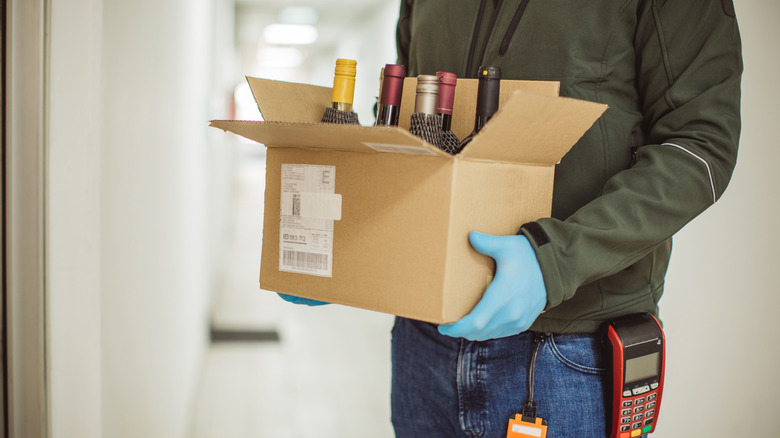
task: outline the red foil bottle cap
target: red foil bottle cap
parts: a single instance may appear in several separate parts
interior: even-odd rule
[[[439,79],[439,92],[438,111],[439,113],[451,115],[453,112],[455,93],[455,88],[457,80],[457,76],[453,73],[449,72],[436,72]]]
[[[396,106],[400,106],[403,90],[404,79],[406,75],[406,69],[404,65],[387,64],[384,69],[381,95],[380,98],[380,102],[386,104]]]

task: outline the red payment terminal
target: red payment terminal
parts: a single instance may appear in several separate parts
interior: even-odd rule
[[[609,437],[614,438],[632,438],[654,431],[657,424],[663,389],[665,357],[665,339],[660,323],[650,314],[635,314],[607,321],[604,327],[604,339],[607,350],[611,358],[610,364],[612,378],[610,384],[610,393],[613,400],[607,414]]]

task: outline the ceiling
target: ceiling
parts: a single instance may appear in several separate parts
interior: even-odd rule
[[[317,11],[319,18],[316,25],[319,36],[318,40],[312,48],[316,50],[317,46],[332,46],[338,40],[342,29],[352,23],[356,22],[369,15],[377,8],[386,4],[388,0],[298,0],[294,1],[276,0],[236,0],[237,45],[256,44],[262,33],[262,28],[277,21],[280,11],[286,7],[295,6],[301,6],[310,7]]]
[[[239,59],[241,76],[246,75],[326,86],[332,81],[333,63],[337,57],[354,57],[367,67],[359,69],[356,89],[356,111],[362,114],[371,112],[377,88],[379,66],[395,60],[395,23],[400,0],[235,0],[235,37],[234,42]],[[313,44],[301,46],[268,43],[263,37],[264,30],[269,25],[282,22],[279,12],[288,7],[310,7],[316,11],[317,21],[313,24],[318,36]],[[299,63],[297,67],[281,65],[285,50],[297,55]],[[255,111],[251,97],[246,97],[246,106]],[[236,90],[244,95],[249,95],[248,90]]]

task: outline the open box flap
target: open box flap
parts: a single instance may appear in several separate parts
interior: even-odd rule
[[[607,109],[607,105],[563,97],[553,97],[519,91],[515,91],[513,96],[497,112],[458,156],[467,159],[472,159],[549,166],[556,164]]]
[[[421,139],[400,128],[367,127],[354,125],[311,123],[294,123],[226,120],[213,120],[209,126],[225,130],[271,147],[286,147],[320,149],[355,152],[375,152],[435,156],[451,158],[449,154],[425,142]]]
[[[331,104],[332,94],[332,88],[317,86],[313,85],[272,80],[250,77],[246,77],[264,121],[316,123],[320,122],[324,111]]]

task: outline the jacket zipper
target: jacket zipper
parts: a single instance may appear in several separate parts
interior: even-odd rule
[[[472,38],[468,56],[468,61],[466,69],[466,77],[476,77],[475,64],[475,52],[483,15],[487,0],[482,0],[477,15],[477,21]],[[499,51],[499,55],[503,56],[507,51],[511,40],[523,15],[528,4],[529,0],[522,0],[519,5],[511,22],[502,40]],[[498,0],[487,30],[486,37],[479,55],[477,65],[481,66],[484,60],[488,44],[496,24],[501,8],[503,4],[503,0]]]
[[[478,58],[478,62],[477,67],[481,66],[483,62],[487,47],[490,40],[490,36],[493,32],[496,22],[497,22],[500,11],[503,4],[503,0],[498,0],[494,11],[490,21],[480,54]],[[477,77],[476,73],[474,77]]]
[[[477,41],[478,36],[485,7],[487,0],[482,0],[479,7],[474,30],[468,55],[468,59],[466,69],[466,77],[477,77],[472,75],[473,65],[473,59]]]
[[[631,168],[635,165],[637,161],[638,147],[637,135],[636,131],[632,131],[630,138],[631,146]]]
[[[529,0],[522,0],[509,26],[500,46],[499,55],[502,56],[507,52],[510,42],[523,15],[528,4]]]

